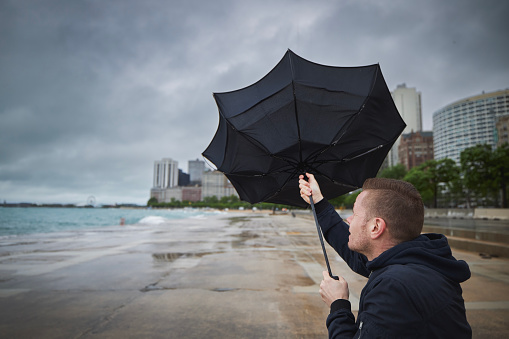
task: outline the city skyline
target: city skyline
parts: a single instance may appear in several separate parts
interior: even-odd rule
[[[211,93],[236,90],[254,83],[270,71],[288,49],[313,62],[337,66],[358,66],[379,63],[390,90],[403,83],[421,92],[423,130],[432,130],[432,114],[449,103],[484,92],[503,90],[509,87],[509,47],[506,41],[508,2],[495,0],[482,2],[471,0],[356,1],[352,0],[303,2],[285,0],[274,3],[265,0],[238,2],[231,0],[211,3],[203,0],[173,1],[74,2],[57,0],[42,0],[37,2],[3,1],[0,12],[0,86],[2,93],[0,104],[0,201],[47,203],[83,203],[90,196],[95,196],[98,204],[146,203],[153,178],[152,161],[168,155],[185,166],[188,160],[198,158],[213,137],[218,123],[218,113]]]

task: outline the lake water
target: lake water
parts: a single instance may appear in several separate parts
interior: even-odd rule
[[[8,208],[0,207],[0,237],[24,234],[58,232],[58,231],[77,230],[88,228],[106,227],[120,224],[121,217],[123,218],[126,225],[137,224],[150,224],[166,222],[177,219],[200,217],[212,214],[216,214],[221,212],[196,209],[160,210],[156,209],[120,209],[114,208],[110,209],[104,208],[46,208],[42,207],[14,208]]]

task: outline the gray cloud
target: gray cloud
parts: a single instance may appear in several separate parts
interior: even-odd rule
[[[509,87],[509,48],[506,37],[509,4],[503,0],[471,1],[353,1],[213,1],[124,1],[2,0],[0,4],[0,162],[0,200],[83,203],[89,195],[95,195],[99,203],[130,202],[143,203],[147,201],[152,181],[152,162],[167,156],[178,160],[181,168],[187,171],[187,161],[199,157],[213,136],[218,122],[218,113],[211,93],[239,89],[258,80],[274,67],[288,48],[305,58],[323,64],[348,66],[380,63],[390,90],[404,82],[422,92],[425,129],[432,129],[432,112],[456,100],[485,91],[492,91]]]

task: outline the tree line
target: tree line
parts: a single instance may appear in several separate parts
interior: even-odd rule
[[[431,160],[424,163],[407,171],[403,165],[397,165],[380,171],[378,177],[401,179],[412,183],[419,191],[426,206],[436,208],[450,208],[463,207],[467,208],[482,207],[508,207],[507,190],[509,170],[509,146],[507,143],[493,150],[490,145],[480,144],[463,150],[460,155],[460,163],[456,164],[453,160],[447,158],[439,160]]]
[[[270,210],[288,208],[295,208],[285,205],[269,203],[261,203],[253,204],[240,200],[238,196],[234,195],[226,196],[219,199],[216,196],[206,197],[201,201],[197,201],[193,202],[184,200],[183,202],[172,198],[170,202],[158,202],[156,198],[151,197],[146,205],[155,208],[182,208],[187,207],[200,208],[229,209],[254,209],[252,208],[261,209],[268,209]]]

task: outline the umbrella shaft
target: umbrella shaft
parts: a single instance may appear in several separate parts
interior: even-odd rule
[[[328,258],[325,247],[321,230],[317,217],[313,200],[312,196],[310,196],[310,202],[316,225],[318,234],[322,248],[326,264],[328,271],[330,277],[338,281],[338,277],[333,275],[330,267]]]

